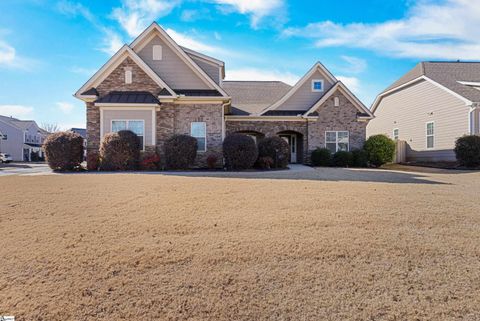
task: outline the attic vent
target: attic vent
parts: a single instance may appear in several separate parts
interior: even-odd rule
[[[162,60],[162,46],[160,45],[154,45],[152,51],[153,49],[153,60]]]
[[[334,105],[335,107],[339,107],[340,103],[339,101],[339,97],[334,97]]]
[[[132,70],[128,69],[126,70],[125,71],[125,83],[127,84],[131,84],[132,82]]]

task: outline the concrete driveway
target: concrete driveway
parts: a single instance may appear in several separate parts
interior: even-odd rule
[[[0,176],[15,175],[36,175],[49,174],[53,172],[51,170],[46,163],[30,163],[15,162],[11,163],[5,164],[0,164]]]

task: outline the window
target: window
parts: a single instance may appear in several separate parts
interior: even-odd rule
[[[7,134],[3,134],[3,136],[1,136],[2,140],[7,140],[8,138]]]
[[[427,122],[426,125],[426,146],[428,149],[433,148],[434,148],[434,122]]]
[[[347,131],[327,131],[326,133],[325,140],[325,144],[326,148],[330,150],[333,154],[334,153],[338,151],[348,151],[349,149],[349,132]]]
[[[125,83],[127,84],[131,84],[132,82],[132,71],[130,70],[125,70]]]
[[[153,60],[162,60],[162,46],[160,45],[154,45],[153,48]]]
[[[111,125],[111,131],[113,132],[117,132],[123,130],[129,130],[133,132],[139,137],[140,145],[140,149],[144,151],[144,143],[145,139],[144,128],[144,120],[112,120]]]
[[[198,145],[197,151],[206,151],[206,123],[204,122],[192,122],[191,125],[191,136],[197,139],[197,147]]]
[[[315,92],[323,92],[323,80],[312,80],[312,91]]]
[[[398,140],[399,138],[399,130],[400,129],[397,128],[393,129],[393,138],[394,140]]]

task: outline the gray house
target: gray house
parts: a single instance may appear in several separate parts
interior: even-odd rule
[[[39,127],[35,121],[31,120],[20,120],[12,117],[0,116],[0,131],[3,134],[0,140],[0,152],[10,154],[14,161],[33,161],[44,158],[44,155],[42,145],[49,133]]]
[[[386,134],[392,138],[405,141],[407,146],[406,155],[408,161],[455,161],[454,147],[456,139],[466,134],[479,134],[480,70],[480,62],[421,62],[406,74],[381,93],[374,102],[372,108],[375,118],[367,125],[367,135]]]
[[[76,92],[75,96],[86,103],[88,152],[97,152],[103,137],[106,133],[127,129],[134,131],[141,139],[143,151],[163,153],[163,143],[174,134],[186,134],[195,137],[198,142],[197,166],[205,166],[205,159],[211,154],[218,154],[221,159],[223,138],[230,133],[244,133],[256,138],[277,135],[285,139],[290,145],[290,162],[307,162],[311,151],[319,147],[325,147],[334,151],[361,148],[365,140],[367,123],[373,117],[369,109],[360,102],[343,83],[338,80],[320,63],[316,63],[294,87],[278,81],[263,82],[257,81],[225,81],[225,64],[217,59],[178,45],[157,23],[153,23],[129,45],[125,45]]]

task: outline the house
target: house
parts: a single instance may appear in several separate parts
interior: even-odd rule
[[[162,153],[164,141],[174,134],[189,134],[198,140],[197,165],[204,166],[206,158],[212,153],[221,155],[223,138],[230,133],[245,133],[255,138],[274,135],[279,135],[289,142],[291,150],[291,162],[308,162],[311,151],[319,147],[326,147],[334,151],[361,148],[366,136],[366,125],[373,115],[351,92],[343,83],[339,81],[320,63],[316,63],[298,83],[292,87],[280,81],[225,81],[225,64],[220,60],[178,45],[157,23],[153,23],[129,45],[125,45],[76,92],[74,96],[86,102],[88,151],[97,151],[103,136],[107,133],[124,129],[132,130],[140,137],[143,150]]]
[[[464,135],[473,134],[479,134],[480,71],[480,62],[421,62],[406,74],[381,93],[375,100],[371,109],[376,118],[369,123],[367,130],[368,136],[376,134],[385,134],[394,139],[404,140],[407,146],[406,155],[408,161],[455,161],[454,147],[456,139]]]
[[[0,115],[0,131],[3,134],[0,140],[0,152],[10,154],[14,161],[36,161],[44,159],[44,153],[42,147],[42,145],[49,133],[39,127],[35,121],[31,120],[20,120],[16,118],[3,116]]]

